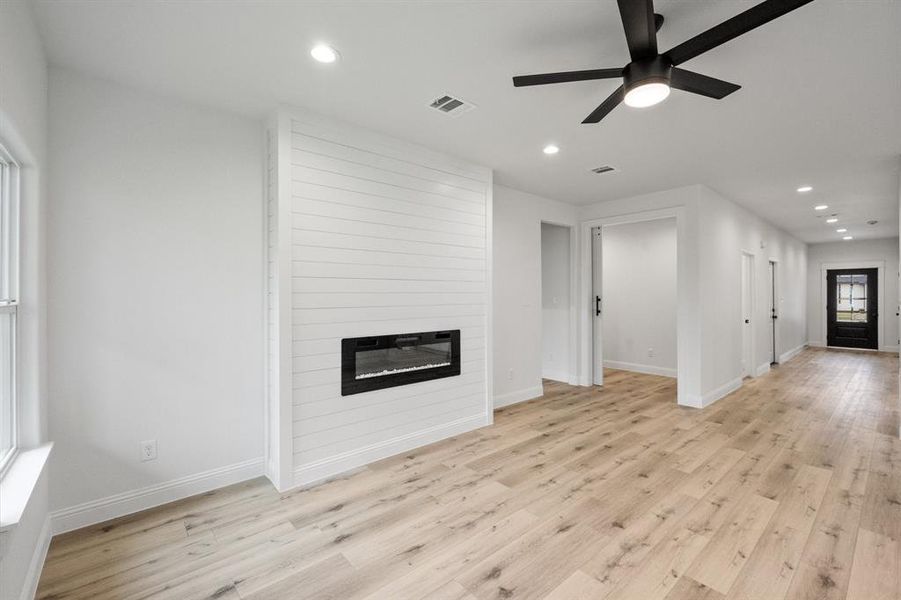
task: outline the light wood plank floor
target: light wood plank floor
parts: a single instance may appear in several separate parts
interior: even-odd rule
[[[256,480],[54,538],[40,585],[39,598],[308,599],[479,599],[778,600],[782,598],[880,600],[901,599],[901,443],[898,438],[898,356],[810,349],[702,412],[676,406],[674,380],[610,370],[605,388],[579,388],[548,382],[544,397],[498,411],[495,425],[390,459],[316,488],[279,495],[265,481]]]

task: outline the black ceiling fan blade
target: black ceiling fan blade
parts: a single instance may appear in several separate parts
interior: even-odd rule
[[[652,0],[617,0],[627,43],[632,60],[655,57],[658,53],[656,35],[657,27]]]
[[[600,122],[604,117],[623,101],[625,94],[625,90],[624,86],[620,86],[600,105],[589,115],[581,122],[584,124],[591,124]]]
[[[738,90],[742,86],[728,82],[690,71],[674,67],[671,71],[671,78],[670,85],[674,88],[708,97],[717,99],[721,99],[730,94]]]
[[[622,76],[622,68],[613,68],[611,69],[600,69],[550,73],[519,76],[513,77],[513,83],[515,87],[531,86],[569,82],[614,78]]]
[[[746,33],[809,3],[814,0],[767,0],[678,45],[664,54],[674,65],[678,65]]]

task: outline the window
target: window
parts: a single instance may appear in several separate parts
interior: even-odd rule
[[[836,280],[836,301],[837,305],[836,318],[837,322],[861,322],[866,323],[868,319],[867,302],[867,274],[854,274],[852,275],[837,275]]]
[[[19,210],[18,200],[19,182],[19,167],[0,144],[0,475],[4,471],[15,451],[17,430],[16,423],[16,335],[18,310]]]

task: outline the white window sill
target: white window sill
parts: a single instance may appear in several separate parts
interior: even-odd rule
[[[26,450],[21,450],[15,455],[11,464],[0,481],[0,559],[4,556],[7,547],[12,534],[17,526],[30,500],[37,482],[46,466],[53,444],[48,443],[41,446]]]

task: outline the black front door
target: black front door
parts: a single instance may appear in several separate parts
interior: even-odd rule
[[[847,269],[827,271],[827,345],[839,347],[878,349],[878,307],[877,303],[878,293],[877,269]]]

